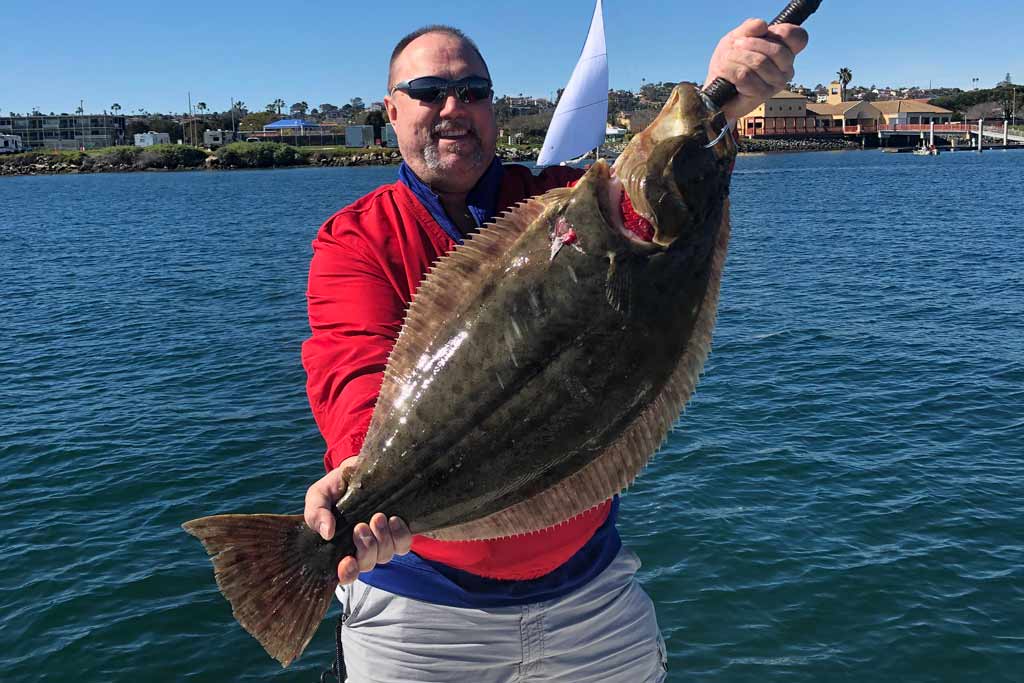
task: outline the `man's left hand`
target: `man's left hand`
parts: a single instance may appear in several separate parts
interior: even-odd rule
[[[808,33],[802,28],[792,24],[782,24],[770,26],[762,19],[749,19],[741,25],[723,37],[716,47],[709,66],[705,87],[709,86],[717,77],[722,77],[736,85],[739,96],[724,105],[723,109],[729,121],[734,121],[750,112],[777,92],[784,89],[794,76],[794,57],[805,48],[808,42]]]

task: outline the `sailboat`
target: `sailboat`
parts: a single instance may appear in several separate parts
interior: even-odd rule
[[[599,149],[605,138],[608,110],[608,71],[602,0],[597,0],[588,35],[577,63],[558,103],[537,161],[539,167],[567,162],[580,161],[592,152]]]

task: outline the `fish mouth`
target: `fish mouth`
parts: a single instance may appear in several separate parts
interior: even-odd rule
[[[674,90],[660,113],[646,129],[633,138],[611,169],[612,176],[618,178],[636,213],[651,224],[654,231],[653,242],[667,248],[680,237],[693,232],[703,223],[715,202],[728,192],[728,180],[736,150],[734,140],[728,134],[710,149],[705,146],[716,137],[724,122],[719,113],[709,109],[696,86],[682,82]]]

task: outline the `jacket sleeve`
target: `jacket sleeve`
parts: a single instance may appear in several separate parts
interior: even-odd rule
[[[387,358],[398,336],[404,314],[405,304],[385,270],[360,233],[357,218],[342,212],[325,223],[313,244],[314,252],[310,268],[307,295],[309,321],[313,335],[302,346],[302,361],[307,374],[307,393],[315,420],[327,444],[324,463],[329,472],[344,460],[358,454],[366,434],[382,381]]]

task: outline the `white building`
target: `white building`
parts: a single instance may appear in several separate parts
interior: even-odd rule
[[[365,125],[355,125],[351,126],[346,126],[345,132],[346,144],[347,147],[368,147],[374,145],[374,131],[373,126]]]
[[[383,140],[382,142],[383,146],[391,148],[398,147],[398,141],[397,136],[391,123],[386,123],[383,132]]]
[[[139,133],[134,135],[134,145],[138,147],[146,147],[159,144],[170,144],[170,134],[150,131],[146,133]]]
[[[7,134],[0,134],[0,154],[9,154],[24,151],[21,137],[19,135]]]
[[[628,131],[626,129],[609,125],[606,125],[606,131],[605,135],[607,140],[622,140]]]
[[[204,146],[212,149],[227,144],[236,140],[236,134],[232,131],[219,130],[206,130],[203,134]]]

